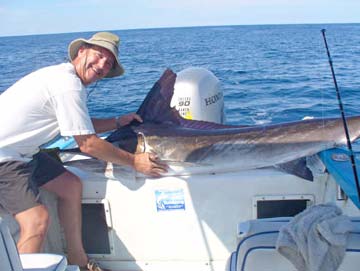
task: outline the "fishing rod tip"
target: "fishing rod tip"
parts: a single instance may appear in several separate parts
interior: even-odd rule
[[[321,32],[324,33],[325,33],[326,29],[321,29]]]

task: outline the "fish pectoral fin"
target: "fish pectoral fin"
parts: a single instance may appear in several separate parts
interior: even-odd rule
[[[311,170],[307,167],[306,158],[307,157],[303,157],[292,161],[280,164],[275,165],[274,167],[284,172],[297,176],[306,180],[313,181],[314,177]]]

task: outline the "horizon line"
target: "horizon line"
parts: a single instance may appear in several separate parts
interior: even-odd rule
[[[251,24],[235,24],[213,25],[202,25],[180,26],[170,26],[148,27],[139,27],[119,29],[106,29],[88,30],[84,30],[65,32],[48,32],[40,33],[18,34],[9,34],[11,35],[6,34],[4,35],[0,34],[0,38],[13,37],[33,36],[48,35],[72,34],[79,33],[88,33],[104,31],[121,31],[144,30],[168,29],[182,28],[186,28],[215,27],[224,27],[247,26],[270,26],[275,25],[273,26],[290,25],[343,25],[356,24],[360,24],[360,22],[338,22],[334,23],[328,22],[318,22],[314,23],[273,23]]]

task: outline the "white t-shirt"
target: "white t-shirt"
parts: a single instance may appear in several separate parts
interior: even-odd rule
[[[90,118],[86,104],[87,100],[87,95],[85,87],[75,72],[74,66],[70,63],[65,63],[57,65],[51,66],[36,71],[22,78],[0,95],[0,162],[12,160],[28,161],[39,149],[40,146],[55,138],[59,133],[63,136],[68,136],[94,134],[95,131]]]

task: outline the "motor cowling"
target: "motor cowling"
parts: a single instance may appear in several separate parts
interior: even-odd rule
[[[191,120],[200,120],[218,123],[225,123],[223,92],[220,85],[220,82],[216,76],[210,71],[204,68],[195,67],[191,67],[178,72],[174,88],[174,94],[171,101],[171,107],[175,107],[183,118]]]

